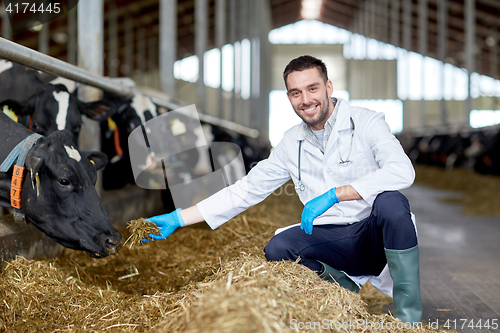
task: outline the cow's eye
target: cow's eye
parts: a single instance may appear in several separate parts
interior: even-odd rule
[[[73,129],[74,134],[75,133],[79,133],[81,130],[81,125],[78,126]]]
[[[59,184],[63,186],[68,186],[70,185],[70,181],[67,179],[59,179]]]

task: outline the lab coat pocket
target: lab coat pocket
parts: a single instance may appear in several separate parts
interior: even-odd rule
[[[370,173],[369,164],[367,163],[365,154],[362,152],[358,152],[347,159],[342,162],[338,160],[333,168],[334,175],[345,185]]]

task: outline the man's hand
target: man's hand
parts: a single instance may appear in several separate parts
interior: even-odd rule
[[[329,189],[330,190],[306,203],[304,209],[302,213],[301,222],[301,229],[305,231],[306,234],[312,234],[313,222],[315,218],[321,215],[325,212],[335,204],[340,202],[335,193],[336,188]]]
[[[160,230],[161,236],[150,234],[149,237],[153,240],[165,239],[177,229],[177,228],[186,225],[180,213],[180,208],[173,212],[166,214],[153,217],[146,219],[158,225]],[[144,242],[149,241],[146,239],[142,239]]]

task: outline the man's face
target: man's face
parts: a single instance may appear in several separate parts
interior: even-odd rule
[[[323,129],[328,117],[332,114],[334,106],[330,101],[330,97],[333,92],[333,87],[331,81],[327,80],[326,85],[317,68],[311,68],[301,71],[296,71],[289,74],[287,78],[287,94],[294,110],[299,117],[314,130],[319,130]]]

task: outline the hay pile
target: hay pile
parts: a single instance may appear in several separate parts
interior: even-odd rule
[[[262,255],[243,254],[224,265],[201,283],[190,284],[174,294],[160,293],[153,295],[129,295],[115,291],[111,286],[106,290],[82,283],[78,278],[78,272],[68,276],[48,262],[30,261],[20,258],[6,264],[0,277],[1,282],[0,293],[2,297],[0,331],[33,332],[64,331],[69,332],[92,331],[127,332],[257,332],[291,332],[299,325],[318,325],[312,332],[322,331],[327,327],[334,329],[356,324],[358,329],[348,329],[340,331],[356,332],[365,328],[366,323],[384,323],[386,329],[369,329],[365,332],[393,332],[399,321],[390,316],[369,314],[359,295],[322,280],[313,272],[299,264],[291,262],[267,262]],[[424,332],[429,330],[402,329],[401,332]]]
[[[368,313],[360,295],[351,292],[337,285],[333,285],[320,279],[315,273],[301,265],[293,262],[266,262],[262,256],[242,254],[240,257],[222,266],[216,273],[186,292],[185,297],[178,301],[178,308],[155,328],[154,333],[179,332],[291,332],[300,325],[315,327],[312,332],[323,331],[327,329],[334,331],[342,326],[347,327],[348,323],[361,323],[357,330],[349,329],[344,331],[363,331],[364,322],[392,324],[394,329],[399,321],[388,315],[372,315]],[[365,331],[391,332],[395,329],[369,330]],[[422,330],[400,330],[407,332],[422,332]]]
[[[0,332],[17,332],[88,331],[101,331],[113,329],[117,331],[136,331],[137,327],[142,331],[153,326],[173,307],[172,302],[176,299],[171,295],[158,293],[154,295],[125,295],[114,290],[111,285],[104,289],[82,283],[79,278],[79,273],[77,269],[71,274],[64,273],[61,269],[55,268],[53,263],[46,261],[36,261],[19,258],[3,265],[0,277]]]
[[[396,320],[390,316],[369,314],[360,296],[322,281],[315,274],[295,262],[269,263],[265,261],[262,250],[277,228],[298,222],[303,207],[296,195],[289,195],[285,193],[274,195],[214,231],[204,224],[180,228],[165,240],[157,241],[133,248],[123,247],[117,255],[99,259],[89,258],[85,253],[65,249],[59,259],[32,261],[20,259],[2,265],[0,277],[0,332],[51,332],[55,331],[76,332],[88,331],[133,332],[250,332],[291,332],[291,321],[316,323],[318,318],[346,322],[353,318],[388,322]],[[361,293],[375,304],[385,304],[385,296],[377,292],[368,292],[364,286]],[[128,238],[128,230],[122,230],[123,235]],[[357,332],[361,330],[348,329],[344,331]]]
[[[438,167],[415,165],[416,175],[415,183],[438,189],[460,191],[460,196],[453,196],[443,199],[444,202],[459,203],[463,205],[463,213],[467,215],[484,216],[500,216],[500,196],[498,196],[498,190],[500,187],[500,177],[489,175],[482,175],[474,172],[461,169],[446,170]]]

